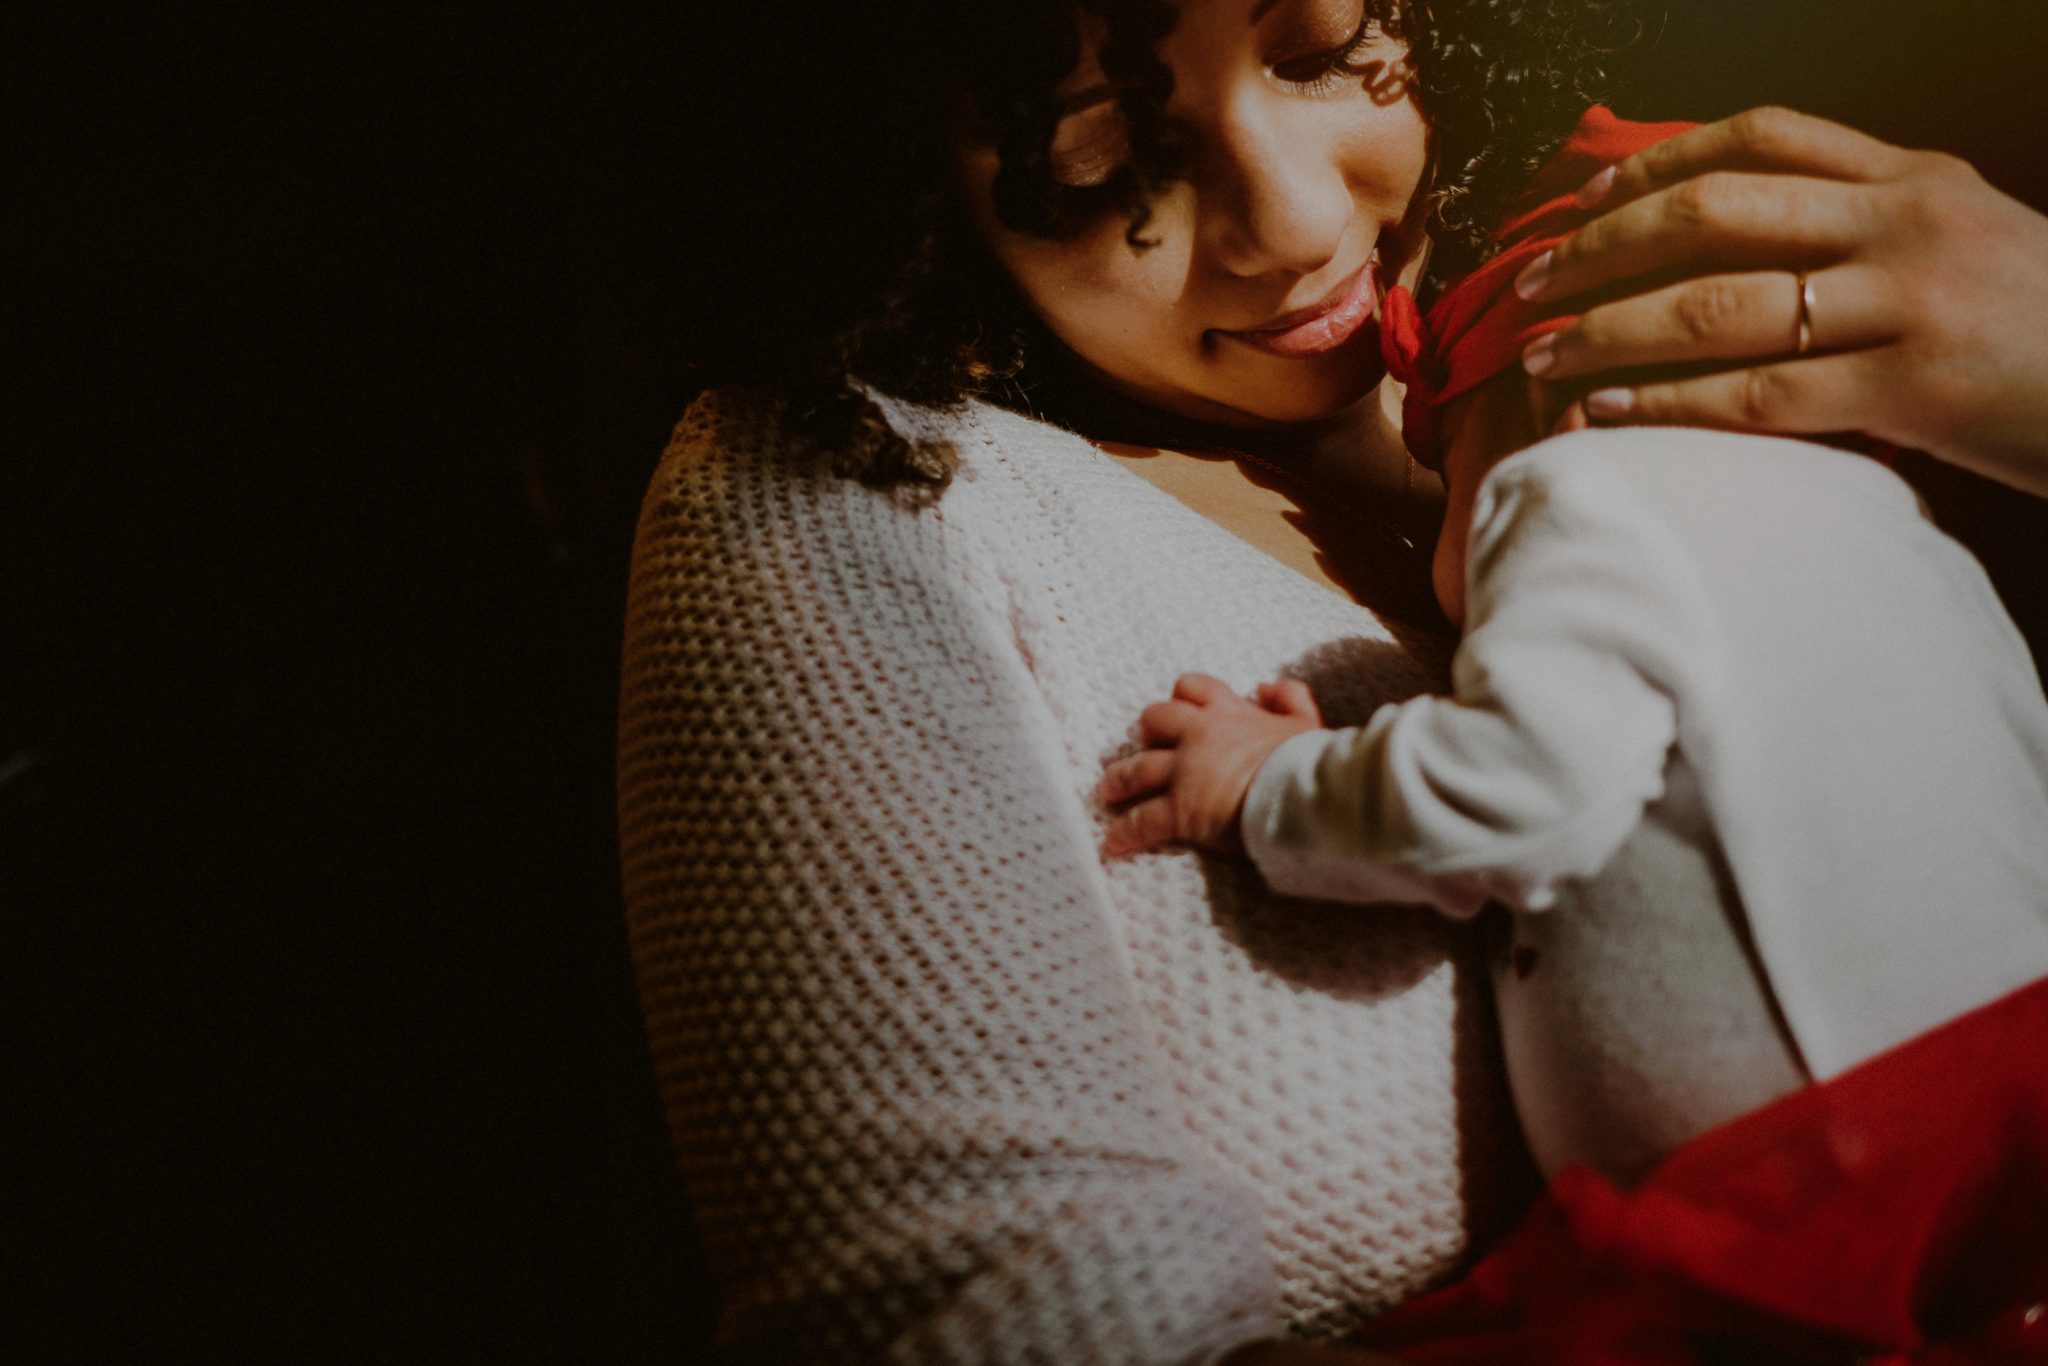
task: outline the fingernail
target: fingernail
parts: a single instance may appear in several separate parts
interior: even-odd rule
[[[1613,186],[1617,173],[1617,166],[1610,165],[1589,178],[1575,193],[1573,197],[1577,206],[1583,209],[1592,208],[1605,198]]]
[[[1522,353],[1522,365],[1526,373],[1532,376],[1541,376],[1553,368],[1556,361],[1555,351],[1556,345],[1554,333],[1547,333],[1529,344]]]
[[[1524,299],[1535,299],[1550,281],[1554,251],[1545,251],[1519,273],[1514,283],[1515,292]]]
[[[1632,390],[1625,388],[1608,388],[1590,392],[1584,400],[1585,408],[1591,417],[1599,419],[1611,419],[1625,417],[1634,409],[1636,400]]]

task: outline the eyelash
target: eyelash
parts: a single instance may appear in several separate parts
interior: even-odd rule
[[[1352,73],[1347,70],[1348,63],[1373,42],[1380,34],[1371,14],[1363,14],[1354,34],[1336,49],[1289,60],[1275,65],[1274,72],[1280,79],[1296,86],[1306,94],[1314,96],[1334,92],[1344,76]],[[1306,72],[1298,76],[1290,72]]]
[[[1286,60],[1273,66],[1274,74],[1309,97],[1331,94],[1342,85],[1345,77],[1361,74],[1365,68],[1351,69],[1349,63],[1381,36],[1381,30],[1370,8],[1365,6],[1355,32],[1335,49]],[[1061,171],[1054,169],[1051,176],[1069,195],[1080,196],[1099,191],[1099,184],[1080,185],[1063,180]]]

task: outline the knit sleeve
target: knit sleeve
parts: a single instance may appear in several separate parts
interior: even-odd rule
[[[1082,797],[1062,774],[1056,733],[1011,631],[999,579],[941,510],[912,511],[852,482],[796,472],[729,410],[697,410],[651,490],[637,539],[625,650],[619,773],[623,860],[633,950],[663,1098],[707,1249],[727,1294],[722,1336],[769,1359],[1091,1363],[1196,1361],[1274,1328],[1277,1302],[1254,1195],[1191,1157],[1179,1110],[1158,1076],[1109,914]]]

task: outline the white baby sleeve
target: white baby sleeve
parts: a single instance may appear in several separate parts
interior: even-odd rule
[[[1420,697],[1382,708],[1362,728],[1300,735],[1278,749],[1255,778],[1241,824],[1247,848],[1270,884],[1289,894],[1356,901],[1432,901],[1454,914],[1470,914],[1495,897],[1526,910],[1550,906],[1560,881],[1597,873],[1660,792],[1665,757],[1677,734],[1676,681],[1705,665],[1705,613],[1689,571],[1638,508],[1567,459],[1531,460],[1531,452],[1502,465],[1480,490],[1468,566],[1468,632],[1453,662],[1453,695]]]

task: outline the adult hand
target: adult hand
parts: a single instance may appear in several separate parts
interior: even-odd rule
[[[1559,300],[1599,289],[1606,300],[1525,355],[1525,369],[1549,382],[1666,365],[1686,365],[1688,374],[1594,390],[1583,410],[1597,422],[1708,426],[1788,434],[1858,431],[1931,454],[2032,492],[2048,494],[2048,219],[1989,186],[1967,163],[1944,154],[1903,150],[1830,122],[1780,109],[1758,109],[1671,138],[1596,176],[1579,192],[1581,204],[1604,212],[1525,271],[1516,284],[1526,297]],[[1803,320],[1810,330],[1810,351],[1799,355]],[[1803,313],[1799,274],[1811,291]]]

